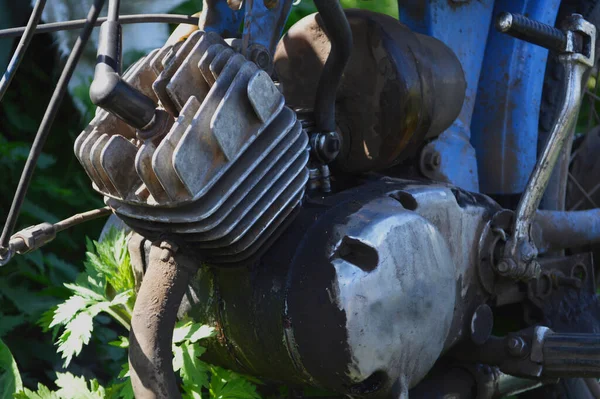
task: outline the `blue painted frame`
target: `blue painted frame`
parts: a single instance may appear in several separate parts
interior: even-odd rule
[[[416,31],[436,37],[453,49],[462,63],[467,81],[467,93],[462,112],[456,122],[433,143],[445,161],[441,163],[442,173],[452,183],[472,191],[479,191],[489,194],[513,194],[522,193],[536,161],[540,104],[548,50],[503,35],[497,32],[493,26],[492,16],[502,11],[516,12],[547,24],[554,25],[561,0],[399,0],[400,20]],[[471,146],[465,140],[470,140]]]

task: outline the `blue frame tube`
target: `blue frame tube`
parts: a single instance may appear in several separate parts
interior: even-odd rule
[[[481,191],[488,194],[505,195],[522,193],[536,162],[538,137],[540,107],[548,50],[501,34],[492,27],[489,33],[486,50],[471,127],[472,136],[471,140],[476,150]],[[554,26],[561,0],[495,0],[494,15],[504,11],[526,15],[530,18]]]
[[[453,50],[462,64],[467,84],[466,96],[461,113],[453,125],[431,144],[441,156],[440,177],[458,186],[471,191],[479,191],[478,174],[475,151],[470,143],[471,132],[470,128],[480,74],[486,48],[486,41],[492,17],[493,0],[476,0],[464,1],[442,0],[399,0],[399,19],[414,31],[435,37],[443,42]]]

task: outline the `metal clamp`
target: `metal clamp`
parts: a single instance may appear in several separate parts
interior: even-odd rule
[[[559,60],[565,71],[565,96],[557,119],[551,131],[550,137],[538,161],[516,210],[512,234],[505,247],[503,257],[497,265],[497,269],[501,275],[517,279],[528,280],[539,276],[541,269],[536,260],[538,252],[531,236],[531,225],[563,146],[570,140],[582,98],[582,83],[585,73],[594,65],[595,53],[596,27],[575,13],[566,19],[562,32],[552,27],[530,20],[523,16],[503,13],[497,21],[497,26],[500,31],[559,52]]]

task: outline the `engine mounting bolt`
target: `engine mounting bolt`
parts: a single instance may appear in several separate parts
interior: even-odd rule
[[[272,58],[268,50],[262,46],[257,44],[253,44],[249,49],[249,59],[253,62],[260,68],[269,73],[271,73],[272,67]]]
[[[427,170],[432,171],[438,170],[441,164],[441,155],[436,151],[427,151],[423,156],[423,165]]]
[[[507,344],[507,348],[510,355],[517,357],[522,357],[525,353],[526,345],[524,341],[521,337],[512,337],[508,339]]]
[[[497,266],[497,270],[502,274],[507,274],[510,270],[511,268],[509,262],[505,261],[507,260],[503,260],[499,262]]]
[[[341,138],[339,134],[335,132],[315,133],[311,136],[310,143],[313,156],[318,160],[324,164],[330,163],[332,161],[337,157],[341,149]]]

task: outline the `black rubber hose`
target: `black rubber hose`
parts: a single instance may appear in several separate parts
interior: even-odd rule
[[[116,116],[134,128],[142,130],[154,120],[156,105],[153,100],[123,80],[120,75],[121,67],[121,47],[122,35],[118,15],[119,0],[110,0],[108,20],[102,24],[99,39],[97,62],[95,70],[94,79],[90,88],[90,97],[93,103]]]
[[[185,15],[169,14],[138,14],[134,15],[121,15],[118,20],[122,25],[127,24],[150,23],[164,23],[181,24],[198,25],[199,18]],[[86,20],[73,20],[69,21],[42,24],[38,25],[34,31],[34,34],[38,34],[51,33],[59,31],[77,30],[84,27]],[[27,27],[14,27],[0,30],[0,39],[5,38],[19,37],[25,34]],[[94,26],[99,26],[107,20],[107,17],[102,17],[97,19]]]
[[[331,43],[331,51],[325,64],[319,80],[314,108],[314,112],[316,128],[322,132],[334,132],[336,128],[335,114],[336,96],[337,92],[342,76],[351,54],[353,46],[353,40],[350,26],[342,7],[338,0],[315,0],[314,2],[317,9],[323,22],[323,27]]]
[[[0,239],[0,250],[6,251],[25,197],[35,169],[36,164],[49,133],[57,112],[67,90],[69,82],[81,56],[94,27],[97,18],[104,4],[104,0],[96,0],[89,11],[86,24],[76,41],[65,65],[39,127],[26,162],[8,215]]]
[[[181,397],[172,364],[173,355],[172,350],[173,331],[177,320],[177,313],[192,274],[185,265],[192,261],[175,253],[162,243],[161,247],[153,245],[150,251],[150,258],[135,304],[132,317],[130,336],[129,358],[132,387],[136,398],[151,399],[180,399]]]
[[[45,6],[47,0],[37,0],[30,17],[24,33],[19,42],[18,45],[0,82],[0,101],[2,100],[23,59],[35,32]]]

